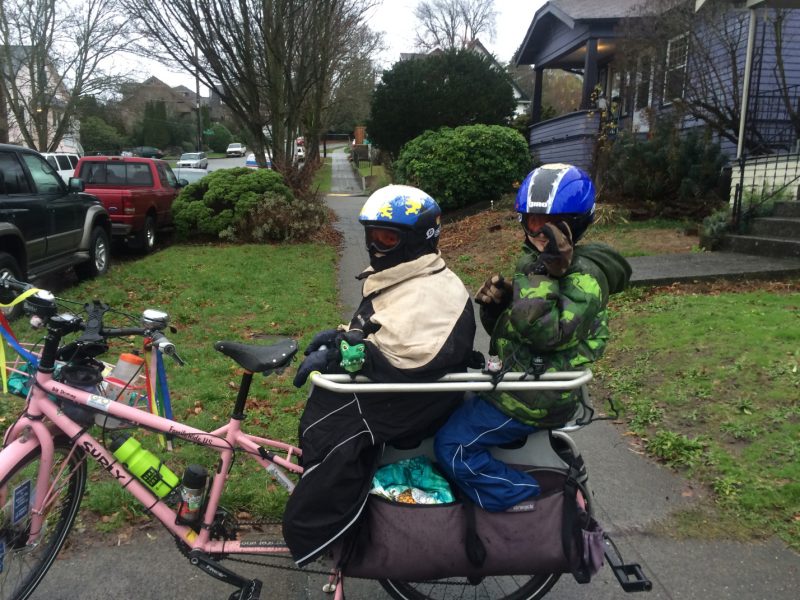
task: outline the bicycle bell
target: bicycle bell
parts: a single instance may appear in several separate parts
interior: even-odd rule
[[[33,295],[27,298],[24,302],[24,310],[29,314],[36,315],[44,319],[52,317],[57,314],[57,307],[54,295],[48,291],[44,290],[40,290]]]
[[[154,309],[146,309],[142,315],[142,324],[145,328],[152,329],[163,329],[167,327],[169,323],[169,316],[166,312]]]

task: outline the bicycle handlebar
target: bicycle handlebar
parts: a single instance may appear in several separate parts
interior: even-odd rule
[[[77,342],[98,342],[114,337],[139,336],[151,338],[152,342],[162,353],[172,357],[182,367],[184,362],[178,355],[174,344],[159,330],[167,325],[167,313],[160,313],[148,319],[146,312],[143,319],[150,327],[104,327],[103,317],[110,307],[98,301],[84,305],[87,315],[86,320],[74,315],[56,315],[56,298],[51,292],[41,289],[25,301],[42,325],[47,322],[48,328],[55,331],[59,338],[68,333],[84,331]],[[22,292],[35,288],[32,284],[9,277],[1,277],[0,286]]]
[[[32,284],[26,282],[22,282],[15,279],[7,275],[0,277],[0,285],[8,289],[9,288],[14,289],[18,291],[26,291],[34,287]]]

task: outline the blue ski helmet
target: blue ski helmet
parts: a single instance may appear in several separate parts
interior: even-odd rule
[[[389,185],[378,190],[371,195],[363,206],[359,215],[359,220],[364,227],[367,249],[370,255],[370,263],[377,271],[413,260],[425,254],[436,252],[441,228],[441,209],[432,197],[418,188],[402,185]]]
[[[595,188],[588,174],[572,165],[554,163],[542,165],[528,174],[517,192],[515,208],[524,224],[523,214],[560,215],[572,230],[573,242],[577,242],[594,219],[595,205]]]

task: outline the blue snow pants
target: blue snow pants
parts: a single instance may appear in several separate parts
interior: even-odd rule
[[[527,473],[513,469],[490,454],[488,448],[518,440],[535,431],[535,427],[524,424],[506,415],[478,395],[469,396],[451,416],[435,437],[435,452],[439,467],[472,499],[475,504],[488,511],[496,512],[503,511],[525,499],[539,494],[540,490],[537,480]]]

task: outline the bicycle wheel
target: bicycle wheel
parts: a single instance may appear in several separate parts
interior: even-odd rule
[[[59,439],[55,441],[54,462],[50,477],[49,491],[35,489],[41,458],[41,448],[35,448],[20,461],[0,484],[0,498],[2,502],[0,517],[0,598],[7,600],[23,600],[29,597],[44,576],[62,547],[78,513],[86,481],[87,467],[83,451],[70,446],[66,439]],[[29,537],[31,530],[31,516],[30,503],[39,493],[49,493],[45,508],[45,516],[39,536],[31,543]]]
[[[545,596],[559,578],[559,574],[544,574],[546,575],[486,577],[474,586],[465,578],[451,578],[426,582],[415,583],[381,579],[380,584],[396,600],[464,600],[468,599],[495,600],[535,600]]]

